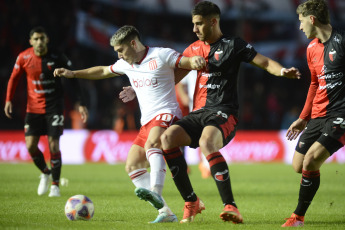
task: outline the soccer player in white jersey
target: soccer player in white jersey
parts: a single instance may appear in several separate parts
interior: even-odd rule
[[[176,99],[175,89],[174,68],[193,69],[202,69],[205,65],[205,59],[199,56],[189,57],[185,57],[174,50],[169,48],[147,47],[142,44],[138,30],[132,26],[123,26],[111,37],[110,44],[118,54],[119,60],[114,64],[110,66],[98,66],[80,70],[73,71],[63,68],[55,69],[54,76],[71,78],[98,79],[103,79],[123,75],[127,75],[138,99],[141,111],[141,127],[138,135],[129,151],[126,163],[126,170],[129,176],[136,187],[135,192],[139,198],[148,201],[157,209],[159,213],[156,219],[150,223],[173,222],[177,222],[177,217],[172,212],[162,197],[162,193],[166,172],[166,167],[161,148],[160,136],[164,131],[167,128],[182,116],[178,103]],[[148,161],[151,168],[150,172],[147,171]]]

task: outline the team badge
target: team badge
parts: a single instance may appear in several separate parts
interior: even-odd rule
[[[329,53],[329,57],[332,62],[336,59],[336,52],[333,48]]]
[[[229,178],[229,174],[228,170],[224,170],[223,172],[217,172],[214,177],[215,177],[215,180],[223,182],[222,181],[228,180],[227,179]]]
[[[215,58],[218,62],[220,58],[220,54],[221,56],[223,53],[223,51],[217,50],[214,55]]]
[[[157,69],[158,65],[157,67],[157,63],[155,59],[154,59],[150,61],[149,62],[149,68],[151,71]]]
[[[49,70],[53,70],[52,69],[55,64],[54,62],[47,62],[47,66]]]

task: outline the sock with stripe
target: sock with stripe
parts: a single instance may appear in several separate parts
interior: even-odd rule
[[[51,166],[52,180],[52,184],[55,185],[59,186],[59,182],[61,173],[62,162],[61,157],[61,153],[60,151],[56,153],[51,153],[51,157],[50,162]]]
[[[295,214],[300,216],[304,216],[316,193],[319,187],[320,183],[320,172],[319,170],[315,171],[307,171],[302,169],[302,177],[300,187],[298,204],[296,209],[294,212]]]
[[[224,206],[227,204],[233,205],[233,206],[237,207],[234,200],[231,187],[230,176],[228,166],[224,158],[219,151],[211,154],[206,157],[209,163],[212,176],[215,181]]]
[[[129,176],[136,188],[144,188],[150,190],[150,173],[148,173],[146,168],[140,168],[142,169],[138,169],[131,171],[133,172],[128,173]]]
[[[163,155],[167,163],[172,174],[172,176],[176,186],[184,200],[187,202],[194,202],[198,199],[193,189],[187,173],[187,165],[184,157],[180,149],[181,148],[175,147],[177,148],[167,150],[163,150]]]

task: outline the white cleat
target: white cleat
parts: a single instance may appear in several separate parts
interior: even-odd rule
[[[58,197],[62,196],[60,194],[60,190],[58,186],[56,185],[51,185],[50,192],[48,196],[51,197]]]
[[[49,188],[50,183],[51,185],[51,175],[49,174],[43,174],[43,172],[40,176],[40,181],[37,192],[40,196],[46,193],[47,193],[47,192]]]

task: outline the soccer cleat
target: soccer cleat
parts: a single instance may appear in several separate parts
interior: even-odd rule
[[[43,174],[43,173],[38,177],[40,177],[40,181],[37,192],[40,196],[44,194],[48,191],[50,183],[51,183],[51,178],[50,174]]]
[[[62,196],[60,194],[60,190],[58,186],[56,185],[51,185],[50,192],[48,196],[51,197],[58,197]]]
[[[185,202],[183,219],[179,222],[182,223],[189,223],[194,221],[196,215],[199,213],[201,214],[201,211],[204,210],[205,210],[205,206],[203,202],[198,198],[197,197],[197,201],[193,202]]]
[[[164,207],[164,202],[160,195],[154,192],[144,188],[136,188],[135,190],[135,194],[142,200],[148,201],[152,206],[158,210]]]
[[[299,216],[293,213],[292,214],[290,218],[286,218],[287,221],[280,227],[300,227],[304,226],[304,216]]]
[[[227,221],[232,221],[234,224],[243,223],[243,218],[238,210],[235,206],[229,204],[225,206],[221,214],[220,213],[220,217],[224,222]]]
[[[163,213],[160,213],[154,221],[148,223],[160,223],[173,222],[177,222],[178,220],[175,214],[173,214],[169,215],[169,214],[165,212],[161,212]]]

